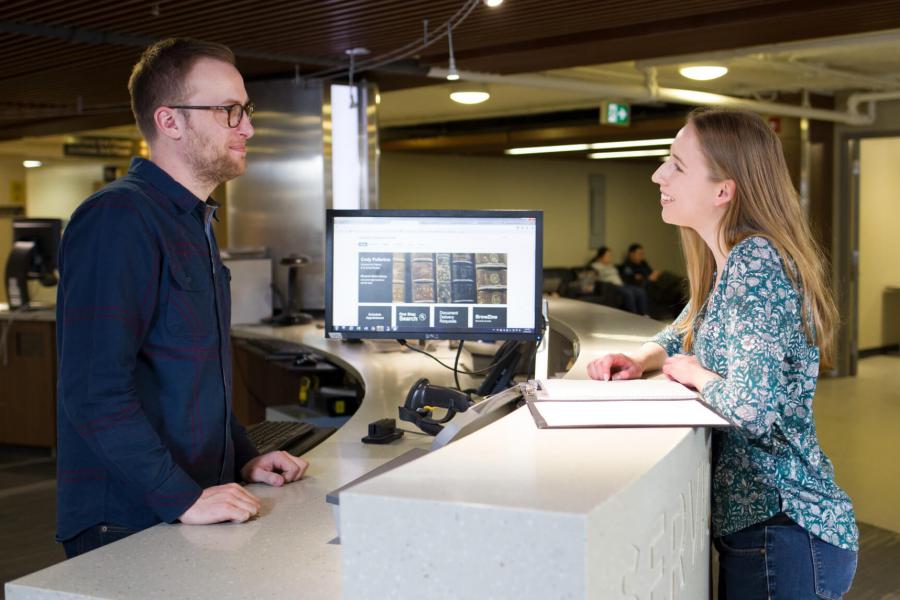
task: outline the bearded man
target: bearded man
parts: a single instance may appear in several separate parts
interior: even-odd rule
[[[281,451],[260,456],[232,414],[230,328],[230,273],[221,261],[211,225],[217,205],[209,195],[219,185],[244,173],[253,110],[232,52],[223,45],[182,38],[162,41],[147,48],[134,68],[128,86],[136,122],[149,147],[150,159],[134,158],[126,175],[95,193],[74,212],[64,234],[60,250],[57,313],[58,388],[57,537],[70,558],[162,522],[192,524],[246,521],[259,512],[260,501],[235,481],[262,482],[277,486],[301,478],[308,464]]]

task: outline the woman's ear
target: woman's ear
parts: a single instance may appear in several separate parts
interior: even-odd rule
[[[736,187],[735,181],[729,178],[718,183],[718,187],[714,202],[715,207],[723,207],[729,203],[733,199]]]

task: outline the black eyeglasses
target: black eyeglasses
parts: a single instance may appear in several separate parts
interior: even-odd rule
[[[201,106],[203,105],[171,105],[170,108],[208,110],[221,110],[226,111],[228,127],[235,128],[239,126],[245,114],[250,121],[256,106],[250,101],[244,105],[238,104]]]

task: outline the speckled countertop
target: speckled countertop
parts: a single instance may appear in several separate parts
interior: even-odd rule
[[[335,542],[336,525],[324,495],[411,448],[430,446],[431,437],[407,434],[400,442],[385,446],[360,444],[370,421],[394,416],[410,385],[422,375],[439,384],[450,384],[453,375],[426,357],[409,351],[383,352],[373,344],[346,344],[324,339],[321,329],[311,325],[290,328],[238,327],[238,333],[285,338],[315,348],[352,371],[365,383],[365,397],[359,410],[344,427],[307,455],[311,466],[304,479],[279,489],[256,484],[249,487],[264,501],[261,515],[250,523],[207,526],[160,525],[83,556],[59,564],[6,584],[8,600],[76,598],[280,598],[333,599],[341,597],[341,546]],[[534,480],[536,470],[515,465],[516,454],[480,462],[478,454],[491,437],[482,435],[456,450],[474,453],[467,464],[443,461],[440,451],[427,457],[438,469],[421,472],[422,480],[402,482],[411,490],[418,486],[425,495],[453,490],[460,502],[503,502],[552,510],[586,510],[602,495],[614,494],[617,485],[626,485],[654,463],[644,449],[651,444],[661,456],[691,430],[646,430],[638,434],[622,430],[554,431],[541,442],[556,447],[551,437],[568,440],[563,446],[588,448],[602,438],[620,450],[615,457],[588,452],[566,458],[550,452],[537,470],[541,481]],[[583,377],[587,362],[599,352],[634,348],[659,328],[659,323],[596,305],[557,299],[551,303],[551,328],[576,341],[580,352],[569,376]],[[531,462],[541,455],[534,446],[534,423],[521,410],[482,430],[504,438]],[[453,353],[443,344],[436,352],[451,361]],[[571,476],[576,465],[579,473],[594,473],[588,478]],[[630,461],[629,448],[645,447]]]

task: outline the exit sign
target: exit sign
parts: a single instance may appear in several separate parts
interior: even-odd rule
[[[600,113],[600,119],[602,124],[621,126],[630,126],[630,105],[625,103],[617,102],[602,102]]]

